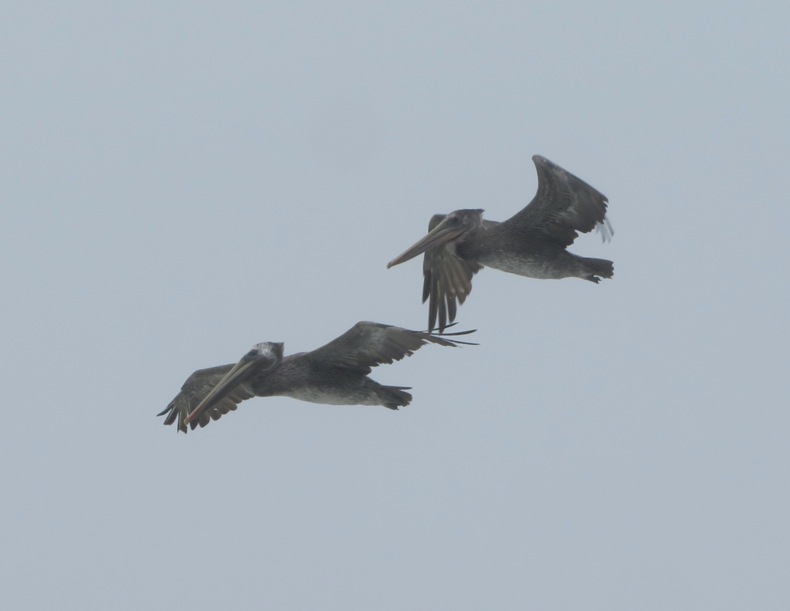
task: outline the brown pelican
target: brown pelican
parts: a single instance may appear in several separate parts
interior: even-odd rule
[[[577,277],[598,283],[600,279],[613,277],[613,263],[607,260],[577,256],[565,250],[580,233],[586,233],[597,227],[604,242],[611,238],[613,231],[606,216],[607,198],[588,184],[542,156],[536,154],[533,158],[538,174],[538,188],[535,197],[525,208],[504,222],[482,220],[482,209],[457,210],[446,215],[438,213],[431,218],[427,235],[389,263],[388,269],[425,252],[423,267],[423,302],[429,299],[429,332],[435,328],[437,317],[440,332],[456,318],[457,302],[462,304],[471,291],[472,276],[485,266],[528,277],[546,279]]]
[[[186,380],[180,392],[158,416],[166,415],[164,425],[170,425],[178,419],[177,429],[187,433],[187,427],[203,426],[235,409],[238,403],[255,396],[287,396],[309,402],[339,405],[380,405],[395,410],[410,403],[412,396],[406,392],[410,387],[384,386],[367,377],[373,367],[402,359],[429,342],[450,347],[469,343],[446,337],[469,334],[474,331],[447,333],[441,336],[372,322],[359,322],[341,336],[315,350],[283,357],[283,343],[269,342],[257,344],[236,363],[196,371]]]

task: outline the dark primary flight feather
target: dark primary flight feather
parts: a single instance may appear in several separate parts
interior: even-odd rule
[[[388,264],[390,268],[423,253],[423,302],[429,301],[429,331],[438,326],[440,331],[455,319],[458,305],[464,303],[472,288],[472,277],[485,266],[534,278],[552,278],[579,277],[596,283],[613,275],[612,261],[577,256],[565,250],[579,234],[597,228],[606,242],[613,233],[606,215],[608,198],[587,183],[545,158],[537,155],[532,158],[538,173],[538,188],[535,196],[525,208],[504,222],[484,220],[481,209],[457,210],[449,214],[436,214],[431,219],[427,235]]]

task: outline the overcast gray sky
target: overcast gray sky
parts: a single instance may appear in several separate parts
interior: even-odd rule
[[[790,604],[788,228],[790,11],[780,2],[367,2],[77,3],[10,1],[0,5],[0,237],[3,423],[0,429],[0,600],[4,609],[469,609],[611,610],[787,609]],[[484,207],[488,219],[503,220],[525,205],[536,191],[535,153],[553,160],[608,195],[615,237],[604,246],[595,234],[578,238],[571,251],[615,260],[615,278],[597,285],[577,280],[537,281],[484,269],[459,317],[462,327],[478,329],[476,348],[426,347],[408,360],[373,370],[381,383],[413,386],[414,402],[404,410],[313,405],[284,398],[254,399],[217,423],[184,437],[155,417],[194,369],[236,361],[256,341],[284,341],[287,353],[316,348],[362,319],[424,329],[419,260],[386,271],[385,264],[423,234],[432,213]]]

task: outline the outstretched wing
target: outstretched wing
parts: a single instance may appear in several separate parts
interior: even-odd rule
[[[307,358],[355,370],[368,374],[371,368],[383,363],[392,363],[412,354],[422,346],[429,343],[452,347],[469,343],[448,338],[450,336],[465,335],[474,331],[468,331],[441,335],[409,330],[393,326],[371,322],[359,322],[345,333],[323,346],[305,354]]]
[[[525,208],[502,224],[512,227],[517,227],[526,232],[539,232],[555,240],[564,246],[571,245],[579,233],[587,233],[597,226],[605,242],[612,237],[613,231],[606,215],[608,199],[604,195],[588,184],[542,156],[536,155],[532,159],[536,166],[538,177],[538,188],[535,197]]]
[[[463,304],[472,289],[472,278],[483,266],[475,262],[462,259],[455,254],[455,246],[452,241],[427,250],[424,255],[423,266],[424,281],[422,298],[423,303],[429,299],[429,319],[428,330],[433,332],[438,318],[438,331],[443,332],[446,327],[455,320],[458,303]],[[437,214],[431,218],[428,230],[432,231],[447,215]],[[483,220],[484,225],[490,223]]]
[[[188,429],[185,420],[188,414],[197,407],[200,403],[235,365],[229,364],[196,371],[186,380],[179,393],[158,416],[166,415],[164,425],[171,425],[177,420],[177,429],[186,433]],[[217,420],[223,415],[235,409],[239,403],[254,396],[252,390],[245,384],[239,384],[233,391],[200,414],[198,418],[189,423],[189,428],[194,429],[198,426],[204,427],[212,420]]]

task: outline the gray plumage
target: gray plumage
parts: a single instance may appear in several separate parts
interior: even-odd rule
[[[614,233],[606,216],[608,198],[585,182],[544,157],[535,154],[533,158],[538,173],[538,189],[533,199],[525,208],[504,222],[483,220],[481,209],[457,210],[447,215],[437,214],[431,218],[428,235],[388,263],[388,269],[425,252],[423,267],[423,302],[429,299],[429,332],[434,329],[437,322],[440,332],[455,319],[458,303],[462,304],[472,290],[472,276],[485,266],[528,277],[546,279],[577,277],[598,283],[600,279],[613,277],[613,262],[602,259],[580,257],[565,250],[579,234],[597,228],[606,242]]]
[[[373,367],[383,363],[391,363],[410,355],[427,343],[451,347],[468,343],[449,337],[473,333],[468,331],[437,335],[371,322],[359,322],[345,333],[318,349],[283,357],[283,344],[271,342],[257,344],[236,363],[196,371],[186,380],[180,392],[158,416],[165,416],[164,425],[170,425],[177,421],[177,429],[186,433],[189,427],[203,426],[235,409],[239,403],[255,396],[286,396],[310,402],[339,405],[380,405],[395,410],[410,403],[412,398],[407,387],[382,385],[367,377]]]

